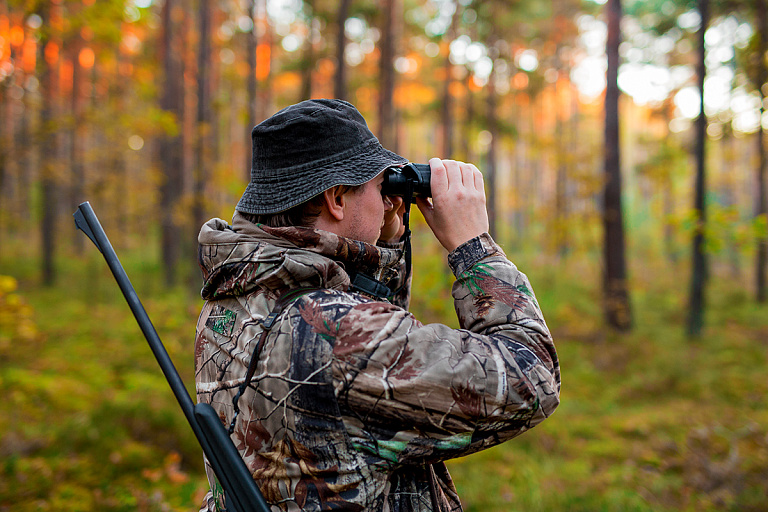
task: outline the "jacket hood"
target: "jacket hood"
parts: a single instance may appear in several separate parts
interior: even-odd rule
[[[232,227],[222,219],[214,218],[203,225],[199,234],[198,262],[202,270],[204,282],[201,294],[205,300],[246,294],[257,288],[275,291],[302,286],[347,290],[350,285],[350,273],[362,272],[380,280],[386,280],[394,274],[402,256],[401,248],[381,247],[342,237],[333,233],[317,229],[302,227],[287,227],[275,228],[249,222],[238,213],[234,214]]]

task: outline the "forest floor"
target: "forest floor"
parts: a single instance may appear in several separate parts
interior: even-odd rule
[[[667,287],[664,279],[645,280],[638,276],[632,293],[634,328],[630,334],[612,334],[601,327],[599,291],[578,270],[566,264],[552,269],[533,264],[528,272],[557,344],[563,376],[561,406],[549,420],[516,440],[448,464],[467,511],[768,511],[768,306],[755,306],[748,291],[715,279],[708,291],[707,329],[694,341],[685,337],[685,286]],[[0,338],[0,488],[0,511],[194,511],[206,490],[200,451],[155,361],[106,267],[97,253],[61,261],[57,286],[40,286],[35,260],[0,259]],[[123,262],[183,379],[192,392],[192,339],[201,301],[186,289],[165,290],[158,267],[134,255]],[[431,270],[415,280],[412,310],[427,321],[442,320],[450,324],[449,278],[441,274],[441,265],[427,265]]]

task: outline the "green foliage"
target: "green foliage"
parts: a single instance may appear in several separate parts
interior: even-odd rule
[[[557,344],[563,376],[562,403],[551,419],[519,438],[492,449],[448,463],[467,511],[720,511],[765,510],[768,467],[768,393],[764,372],[767,365],[768,309],[754,304],[738,282],[715,280],[708,296],[710,311],[707,331],[695,344],[686,339],[682,327],[685,308],[685,289],[676,288],[679,270],[657,261],[645,261],[632,282],[635,332],[620,337],[603,330],[596,264],[573,257],[568,265],[554,266],[536,251],[507,251],[530,279]],[[99,255],[64,261],[60,285],[47,289],[35,284],[36,260],[0,260],[3,268],[13,269],[14,278],[0,278],[0,323],[4,344],[0,374],[0,510],[111,511],[195,510],[207,488],[199,448],[129,310]],[[185,289],[164,290],[154,255],[130,250],[122,259],[169,352],[190,389],[193,382],[191,355],[194,326],[201,302]],[[411,309],[421,321],[456,324],[444,251],[424,234],[423,218],[414,215],[414,289]]]
[[[673,320],[679,305],[651,290],[637,297],[637,331],[625,337],[609,337],[598,328],[590,333],[579,326],[574,332],[566,315],[549,315],[551,328],[555,331],[563,374],[562,404],[551,419],[515,441],[449,464],[467,511],[492,510],[646,511],[681,510],[763,510],[768,503],[762,490],[767,486],[768,450],[765,371],[767,360],[764,341],[768,330],[767,308],[751,305],[745,293],[717,289],[710,298],[717,316],[708,335],[692,345]],[[569,283],[556,285],[559,304],[583,304],[583,291]],[[553,306],[543,293],[539,295],[546,314]]]
[[[0,472],[0,511],[10,506],[14,510],[94,511],[99,510],[188,510],[201,501],[204,487],[201,452],[155,360],[110,277],[97,270],[85,277],[85,264],[77,274],[67,273],[58,289],[35,289],[26,295],[37,332],[28,326],[10,333],[11,348],[3,354],[5,364],[0,369],[0,392],[4,397],[0,419]],[[186,341],[193,338],[195,315],[191,302],[184,292],[165,292],[160,299],[145,301],[172,358],[182,361],[176,363],[186,383],[193,383],[192,368],[186,362]],[[3,320],[10,311],[6,295],[0,306]],[[24,282],[24,266],[12,265]],[[1,278],[5,290],[12,279]],[[4,321],[3,339],[9,335]]]

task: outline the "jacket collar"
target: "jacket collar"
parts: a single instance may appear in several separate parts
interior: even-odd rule
[[[274,290],[296,286],[310,286],[346,290],[350,288],[350,280],[358,274],[364,274],[376,280],[389,280],[396,274],[403,254],[402,246],[381,247],[349,239],[330,232],[311,228],[295,227],[274,228],[249,222],[237,212],[231,226],[221,219],[212,219],[202,227],[199,237],[199,261],[205,282],[202,293],[204,299],[244,294],[257,287]]]

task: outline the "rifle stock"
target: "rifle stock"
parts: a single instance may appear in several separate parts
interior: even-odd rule
[[[268,506],[240,455],[213,408],[208,404],[194,404],[132,285],[94,211],[88,202],[83,202],[74,213],[76,227],[87,235],[103,255],[173,392],[184,414],[225,493],[227,509],[236,512],[270,512]]]

